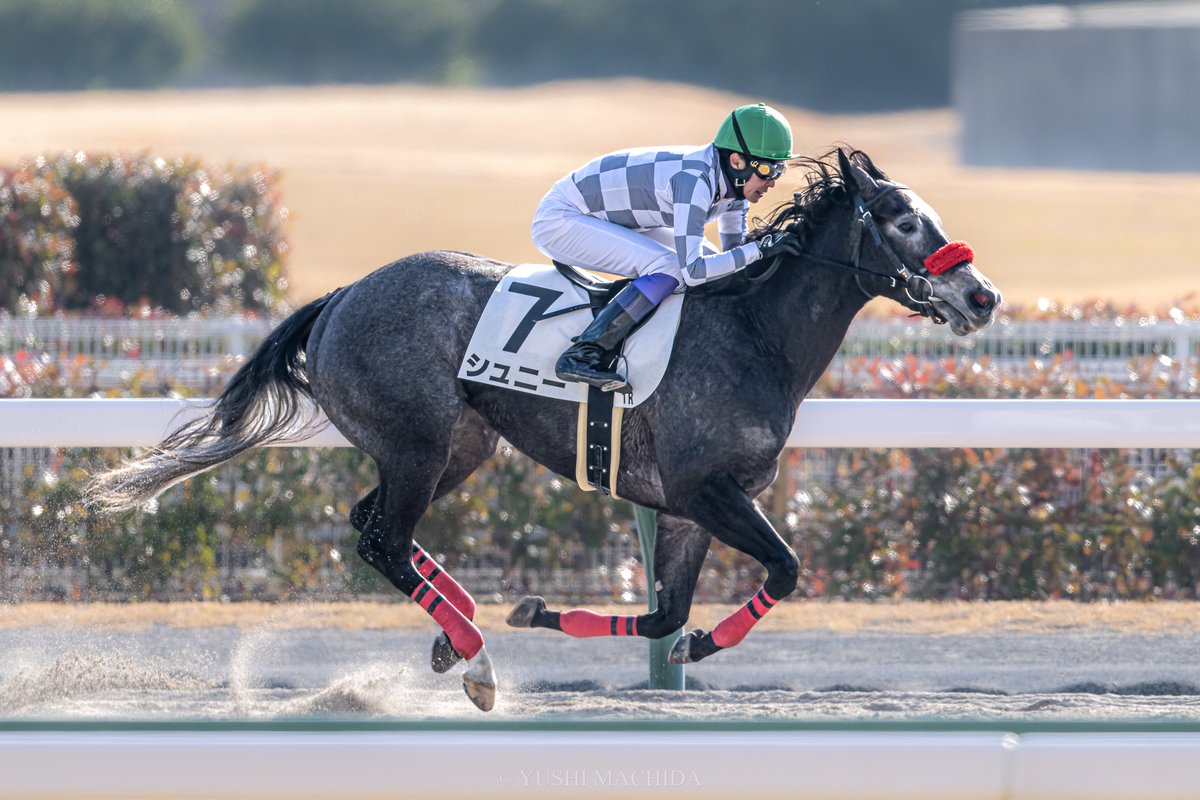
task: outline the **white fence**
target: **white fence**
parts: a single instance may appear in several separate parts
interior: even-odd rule
[[[802,405],[787,445],[794,447],[995,447],[1006,448],[1023,447],[1200,448],[1200,400],[928,400],[810,399]],[[0,399],[0,447],[127,447],[156,445],[170,428],[203,412],[206,402],[173,399]],[[348,441],[334,428],[328,427],[301,443],[305,446],[348,446]]]
[[[1124,376],[1132,359],[1164,358],[1175,366],[1176,379],[1190,380],[1200,362],[1200,324],[1181,317],[1179,321],[1146,318],[1107,322],[1073,321],[1000,322],[972,336],[960,337],[927,322],[865,319],[854,322],[830,370],[834,378],[848,378],[847,358],[892,358],[909,355],[935,359],[987,358],[993,365],[1017,374],[1028,371],[1033,362],[1061,356],[1069,369],[1080,375]],[[137,369],[150,369],[156,376],[190,388],[208,388],[221,371],[229,371],[268,334],[277,321],[253,318],[169,319],[25,319],[0,316],[0,358],[44,358],[65,368],[82,361],[98,388],[118,386]]]

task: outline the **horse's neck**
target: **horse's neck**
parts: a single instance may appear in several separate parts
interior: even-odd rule
[[[783,265],[755,305],[754,311],[760,318],[758,326],[772,335],[791,384],[790,391],[796,404],[806,395],[834,358],[854,317],[865,304],[867,297],[857,284],[851,271],[795,259]],[[848,258],[845,231],[826,229],[810,243],[810,253],[820,258],[845,262]]]

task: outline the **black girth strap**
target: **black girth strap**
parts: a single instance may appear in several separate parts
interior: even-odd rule
[[[602,494],[616,498],[616,478],[619,472],[621,428],[624,409],[615,403],[615,393],[602,391],[595,387],[589,387],[587,403],[580,405],[578,416],[576,445],[577,449],[576,470],[576,480],[580,487],[586,491],[596,490]]]
[[[587,406],[588,410],[587,419],[585,473],[588,481],[604,495],[610,494],[609,485],[612,456],[612,415],[615,393],[602,391],[596,387],[590,386]]]

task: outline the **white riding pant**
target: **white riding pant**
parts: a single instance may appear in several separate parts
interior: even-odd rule
[[[536,247],[550,258],[570,265],[632,278],[659,273],[670,274],[681,288],[685,284],[679,259],[674,247],[674,232],[668,228],[631,229],[593,217],[582,211],[555,184],[541,201],[535,213],[531,229],[532,240]],[[702,245],[706,254],[720,251],[707,239]]]

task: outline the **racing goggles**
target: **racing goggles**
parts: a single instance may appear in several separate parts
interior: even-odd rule
[[[754,173],[765,181],[776,180],[784,174],[787,168],[786,162],[751,159],[749,163],[750,168]]]

